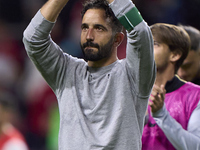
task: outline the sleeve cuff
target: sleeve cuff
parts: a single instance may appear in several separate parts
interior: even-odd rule
[[[131,2],[133,1],[127,0],[123,0],[123,2],[120,0],[115,0],[109,5],[113,11],[115,15],[119,20],[123,26],[124,26],[126,30],[130,31],[131,30],[141,22],[143,21],[143,19],[140,13],[133,3]]]
[[[136,7],[133,7],[132,9],[123,16],[119,18],[119,20],[126,30],[130,31],[131,30],[136,26],[143,21],[143,19],[138,10]]]
[[[167,113],[167,111],[165,105],[165,103],[162,108],[155,113],[152,113],[152,116],[155,118],[160,118],[164,117]]]

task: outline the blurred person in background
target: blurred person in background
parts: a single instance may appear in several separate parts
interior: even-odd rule
[[[5,20],[1,18],[0,19],[0,92],[1,94],[5,92],[5,91],[9,91],[9,95],[13,95],[15,101],[18,105],[19,109],[18,110],[18,114],[15,121],[15,127],[21,131],[23,134],[25,131],[27,126],[26,125],[24,121],[26,116],[26,109],[22,93],[23,86],[22,88],[21,83],[21,78],[23,73],[24,65],[23,65],[25,53],[22,51],[21,46],[21,41],[19,42],[16,37],[15,34],[11,28],[10,29],[11,25]],[[1,118],[1,113],[0,116]]]
[[[28,146],[27,145],[24,137],[22,133],[14,126],[15,122],[14,120],[17,119],[18,109],[16,104],[17,104],[15,99],[11,93],[6,91],[1,91],[0,94],[0,150],[28,150]]]
[[[176,150],[174,149],[183,150],[200,150],[200,118],[199,120],[200,112],[200,86],[197,85],[190,82],[185,82],[179,79],[175,74],[182,63],[187,56],[188,52],[190,48],[190,39],[188,34],[183,28],[169,24],[160,23],[150,26],[153,36],[154,42],[154,55],[157,68],[156,80],[150,97],[146,120],[143,132],[142,139],[142,150]]]
[[[187,57],[184,61],[182,65],[180,67],[177,73],[181,78],[187,81],[190,81],[196,84],[200,85],[200,31],[197,29],[191,26],[179,25],[180,27],[184,28],[189,35],[190,37],[191,43],[191,47]]]
[[[3,20],[0,19],[0,87],[9,88],[16,88],[17,83],[23,67],[22,63],[23,61],[22,54],[20,50],[20,45],[16,39],[15,38],[13,34],[10,30],[7,23]]]
[[[45,150],[46,148],[46,140],[48,132],[52,132],[49,128],[50,124],[49,124],[51,109],[54,105],[57,106],[57,103],[55,95],[42,77],[38,70],[36,68],[28,58],[27,58],[23,76],[23,84],[21,88],[22,88],[24,93],[24,97],[26,101],[26,106],[27,110],[26,115],[26,131],[25,133],[27,142],[31,150]]]

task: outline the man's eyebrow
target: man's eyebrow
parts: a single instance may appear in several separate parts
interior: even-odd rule
[[[106,31],[108,31],[108,29],[104,26],[101,24],[95,24],[94,27],[100,27],[104,29]]]
[[[84,23],[81,25],[81,28],[86,27],[88,27],[88,24]]]
[[[108,31],[108,29],[104,26],[101,24],[94,24],[94,28],[101,27],[103,30]],[[81,28],[90,26],[86,23],[83,23],[81,26]]]

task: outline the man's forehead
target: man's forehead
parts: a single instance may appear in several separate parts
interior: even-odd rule
[[[93,15],[99,16],[104,19],[108,19],[106,18],[110,19],[109,18],[106,14],[105,10],[100,8],[90,8],[92,9],[88,9],[83,16],[83,19],[86,15],[90,14],[94,14]]]
[[[82,21],[82,25],[83,23],[87,23],[91,22],[97,24],[100,22],[102,23],[100,24],[110,24],[111,21],[110,18],[106,17],[105,10],[101,9],[88,9],[84,15]]]

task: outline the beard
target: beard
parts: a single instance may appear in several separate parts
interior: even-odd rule
[[[91,42],[93,41],[88,41],[85,43],[81,44],[81,48],[83,53],[83,55],[86,61],[96,61],[100,60],[104,58],[106,58],[110,56],[112,51],[113,41],[114,38],[111,38],[105,45],[101,46],[99,44],[95,43]],[[95,52],[92,48],[97,48],[97,52]],[[87,47],[93,47],[91,48],[90,48],[84,49]]]

